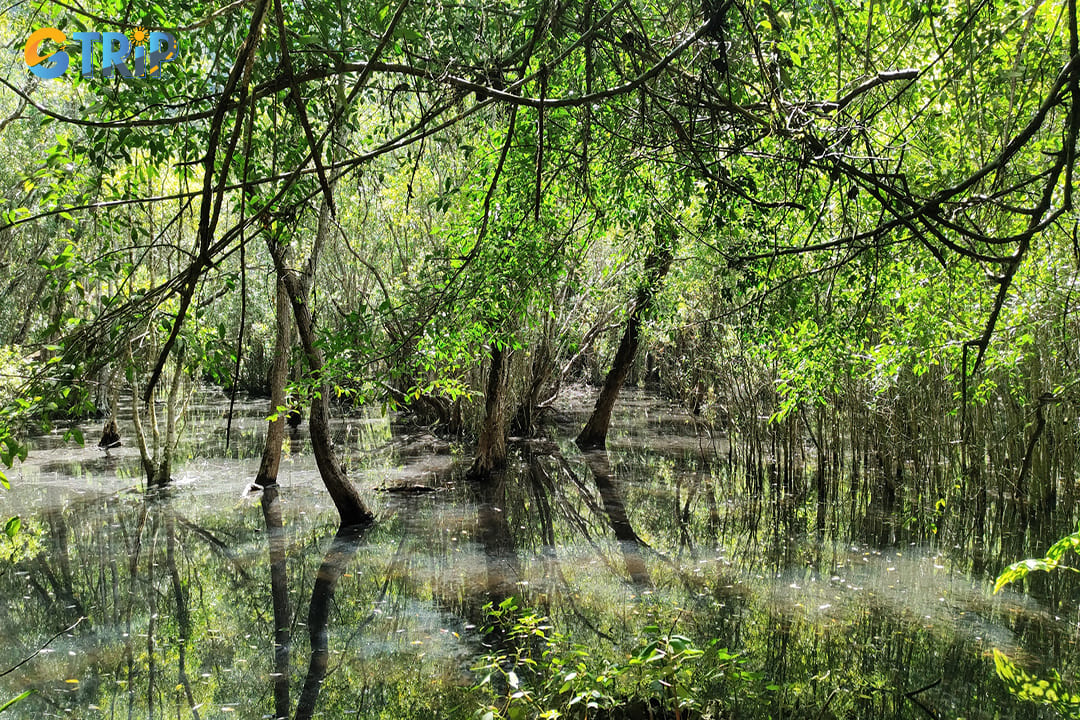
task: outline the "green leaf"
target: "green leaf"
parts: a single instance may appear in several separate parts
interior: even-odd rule
[[[36,691],[32,689],[24,692],[18,696],[8,701],[2,705],[0,705],[0,713],[17,703],[25,699],[36,692]]]
[[[64,433],[64,440],[73,439],[81,446],[85,446],[85,440],[83,432],[77,427],[71,427]]]
[[[18,533],[21,528],[21,521],[20,517],[16,516],[7,520],[4,526],[3,532],[8,538],[13,539]]]
[[[394,37],[407,40],[408,41],[417,41],[422,39],[422,35],[412,28],[404,27],[395,28]]]

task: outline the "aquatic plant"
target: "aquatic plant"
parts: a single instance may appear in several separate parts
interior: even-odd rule
[[[526,717],[548,719],[571,717],[628,717],[685,718],[701,716],[707,705],[719,704],[719,698],[734,698],[740,691],[758,692],[752,685],[763,679],[761,674],[743,669],[745,659],[712,641],[700,648],[690,637],[674,632],[676,621],[666,630],[655,624],[642,627],[632,648],[608,647],[606,652],[574,640],[553,627],[551,619],[519,606],[514,597],[486,609],[492,622],[483,633],[493,641],[492,648],[472,669],[481,677],[473,689],[482,695],[481,707],[475,715],[482,720],[519,720]]]
[[[25,699],[35,692],[32,690],[27,690],[19,695],[3,703],[0,707],[0,713],[19,702]]]

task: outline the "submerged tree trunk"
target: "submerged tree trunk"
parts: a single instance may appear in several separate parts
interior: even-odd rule
[[[279,467],[284,436],[285,414],[278,409],[285,406],[285,391],[291,342],[291,323],[289,299],[284,283],[279,279],[276,285],[276,331],[275,348],[270,377],[270,414],[276,418],[269,422],[264,450],[255,483],[263,487],[276,483]]]
[[[285,413],[280,410],[285,405],[285,389],[291,340],[291,319],[288,294],[280,278],[277,283],[276,304],[276,338],[270,378],[270,412],[275,418],[269,422],[264,451],[255,483],[263,488],[261,503],[268,536],[274,628],[273,686],[275,713],[275,720],[284,720],[290,716],[289,669],[291,642],[291,606],[288,592],[286,543],[277,482],[286,420]]]
[[[178,440],[177,422],[183,413],[183,405],[181,397],[183,384],[183,351],[176,353],[176,366],[166,401],[166,424],[164,438],[162,436],[153,397],[145,404],[146,415],[150,425],[149,439],[145,428],[140,408],[141,396],[137,384],[132,383],[132,405],[133,423],[143,469],[146,476],[148,488],[165,486],[171,482],[172,459]],[[131,348],[128,344],[128,362],[133,364]]]
[[[312,315],[308,300],[310,284],[319,250],[326,235],[329,221],[329,210],[324,199],[320,212],[316,241],[303,278],[285,266],[284,249],[278,246],[273,238],[268,237],[268,244],[278,276],[285,288],[291,303],[298,332],[314,385],[309,424],[313,452],[322,479],[338,511],[343,526],[369,525],[374,519],[356,489],[348,479],[334,452],[329,430],[328,387],[323,377],[324,357],[321,348],[317,345]]]
[[[468,473],[469,478],[482,479],[489,477],[492,472],[505,466],[507,455],[507,449],[504,418],[507,354],[505,350],[493,344],[487,387],[485,407],[485,417],[479,438],[475,459]]]
[[[614,359],[589,420],[575,441],[578,446],[584,450],[604,448],[612,410],[622,387],[632,367],[639,343],[641,325],[651,306],[653,298],[669,269],[672,259],[671,243],[658,237],[657,244],[645,260],[645,279],[640,287],[627,319],[625,328]],[[664,231],[657,229],[658,236]]]

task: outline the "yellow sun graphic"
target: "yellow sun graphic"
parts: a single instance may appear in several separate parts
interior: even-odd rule
[[[148,42],[149,33],[146,28],[139,26],[141,27],[136,27],[129,32],[129,38],[132,48],[144,45]]]

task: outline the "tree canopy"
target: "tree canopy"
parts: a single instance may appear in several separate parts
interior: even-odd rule
[[[631,318],[646,322],[643,346],[670,392],[695,407],[728,401],[724,380],[746,362],[775,394],[774,421],[857,397],[883,403],[928,372],[965,441],[971,403],[984,402],[1020,363],[1057,359],[1053,380],[1025,390],[1027,403],[1071,388],[1071,346],[1050,349],[1036,339],[1066,332],[1077,256],[1073,193],[1080,85],[1075,2],[721,1],[671,6],[646,2],[391,3],[308,2],[152,3],[140,9],[108,1],[79,6],[53,0],[13,6],[0,21],[12,48],[0,77],[5,199],[0,229],[6,303],[0,309],[9,409],[7,461],[19,453],[18,422],[107,407],[109,390],[121,384],[148,400],[179,376],[265,392],[273,348],[276,277],[308,278],[290,291],[295,311],[310,314],[310,348],[324,355],[316,384],[294,385],[292,396],[319,395],[319,382],[340,399],[413,406],[453,432],[480,432],[493,388],[509,387],[493,432],[528,431],[568,378],[601,371]],[[154,78],[105,77],[101,44],[69,41],[70,69],[51,81],[30,73],[21,49],[32,31],[47,27],[75,33],[126,33],[135,47],[154,31],[176,39],[177,54]],[[671,274],[650,270],[658,252],[671,254]],[[46,39],[40,54],[62,49]]]

